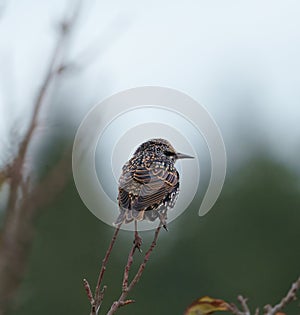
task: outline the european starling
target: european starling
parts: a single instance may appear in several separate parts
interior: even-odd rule
[[[119,191],[118,198],[120,213],[115,223],[117,225],[134,221],[136,225],[138,221],[147,220],[153,221],[159,218],[163,226],[167,231],[166,218],[167,210],[174,207],[179,191],[179,174],[175,167],[176,160],[186,158],[192,158],[191,156],[176,152],[172,145],[166,139],[152,139],[141,144],[135,152],[132,158],[123,166],[122,173],[119,180]],[[137,236],[137,227],[136,228],[136,238]]]

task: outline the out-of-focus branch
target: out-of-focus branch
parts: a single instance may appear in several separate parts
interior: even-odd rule
[[[10,169],[10,165],[5,165],[7,166],[2,167],[2,169],[0,169],[0,190],[1,192],[1,188],[4,183],[9,180]]]
[[[110,22],[106,29],[102,30],[100,34],[93,39],[91,43],[84,47],[82,49],[77,55],[75,59],[77,64],[83,64],[85,69],[93,65],[93,62],[103,55],[104,52],[103,47],[107,47],[113,44],[118,41],[124,31],[126,31],[129,25],[129,21],[119,14],[115,19]],[[98,43],[100,42],[102,43],[101,47],[94,44]],[[70,61],[70,65],[73,65],[75,62]],[[106,30],[109,29],[109,32]]]
[[[45,203],[50,201],[64,186],[70,174],[69,170],[70,160],[70,149],[65,153],[60,161],[46,177],[43,181],[39,182],[35,186],[30,182],[30,178],[25,178],[23,170],[26,159],[29,146],[33,138],[38,122],[38,116],[45,102],[46,96],[51,85],[55,77],[59,75],[64,67],[63,53],[80,10],[80,2],[79,2],[71,17],[65,19],[61,22],[57,42],[54,50],[44,79],[33,105],[33,113],[27,130],[19,145],[16,156],[7,168],[8,172],[9,194],[1,235],[0,250],[0,315],[6,314],[10,307],[22,280],[28,255],[28,250],[32,241],[34,231],[33,222],[36,213],[39,207]]]

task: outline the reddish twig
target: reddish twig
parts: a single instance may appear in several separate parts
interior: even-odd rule
[[[157,228],[155,232],[154,238],[149,249],[148,250],[145,255],[143,263],[140,266],[138,271],[133,279],[127,289],[128,292],[132,290],[132,289],[140,279],[143,272],[150,257],[150,256],[156,245],[159,233],[161,229],[162,225],[160,224]]]
[[[134,244],[131,249],[129,254],[128,257],[127,263],[124,269],[123,281],[122,286],[122,290],[123,292],[127,290],[128,287],[129,275],[130,270],[133,263],[133,257],[136,247],[136,245]]]
[[[95,291],[94,298],[88,282],[85,278],[84,281],[84,286],[87,293],[88,298],[91,304],[91,315],[95,315],[98,314],[100,308],[104,297],[104,293],[106,289],[105,285],[101,290],[101,286],[103,279],[104,274],[106,270],[106,266],[114,245],[116,241],[118,234],[120,230],[121,224],[119,224],[116,228],[104,258],[102,261],[102,265],[99,274]]]
[[[128,286],[129,273],[131,266],[133,262],[133,257],[136,247],[134,244],[129,254],[127,264],[125,267],[123,279],[122,293],[117,301],[114,302],[111,307],[107,315],[111,315],[116,313],[117,309],[123,306],[135,302],[132,300],[126,300],[127,296],[140,279],[148,261],[156,245],[159,233],[163,224],[160,223],[155,232],[154,238],[149,248],[144,257],[144,259],[139,268],[136,274]]]
[[[125,306],[129,304],[135,303],[135,300],[129,299],[127,300],[125,300],[125,301],[121,303],[120,307]]]
[[[95,302],[93,296],[90,286],[87,280],[85,279],[83,279],[84,287],[86,291],[88,299],[89,299],[91,306],[93,306]]]
[[[116,228],[109,246],[107,250],[106,254],[102,262],[102,264],[98,279],[97,284],[95,291],[95,300],[97,304],[101,303],[100,299],[101,293],[100,295],[101,289],[101,285],[106,268],[106,265],[108,261],[109,257],[111,253],[116,240],[118,234],[120,230],[121,224],[116,227]]]

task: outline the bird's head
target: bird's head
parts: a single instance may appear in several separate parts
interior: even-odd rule
[[[153,154],[158,157],[168,158],[169,159],[175,161],[179,159],[190,158],[195,158],[186,154],[180,153],[176,151],[169,141],[159,138],[155,138],[157,139],[152,139],[141,144],[135,152],[134,154],[137,155],[142,153],[146,153],[148,152]]]

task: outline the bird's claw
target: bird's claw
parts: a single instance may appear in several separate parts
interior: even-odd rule
[[[142,243],[142,239],[139,235],[139,234],[136,233],[135,236],[135,238],[133,242],[135,246],[135,249],[139,249],[137,250],[141,253],[142,252],[141,247]]]

